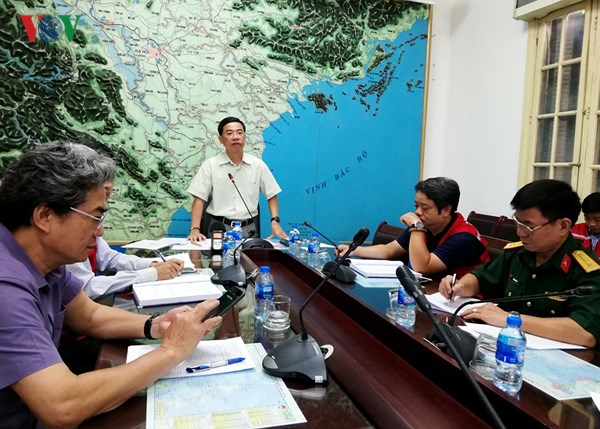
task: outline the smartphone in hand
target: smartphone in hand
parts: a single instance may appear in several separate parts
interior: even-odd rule
[[[213,317],[218,316],[222,316],[234,306],[245,294],[245,290],[234,286],[225,292],[219,299],[219,305],[208,313],[204,320]]]

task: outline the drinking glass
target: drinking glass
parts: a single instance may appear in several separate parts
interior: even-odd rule
[[[398,288],[396,288],[388,290],[389,301],[389,305],[390,305],[386,310],[386,315],[392,319],[396,321],[396,317],[398,308]]]
[[[488,380],[492,380],[494,371],[496,366],[496,361],[495,357],[496,349],[496,338],[492,336],[484,334],[480,334],[477,340],[473,358],[469,364],[471,370]]]
[[[268,305],[268,309],[267,318],[264,324],[264,328],[268,331],[286,331],[290,326],[290,321],[289,316],[291,304],[291,298],[283,295],[275,295]]]
[[[324,265],[332,260],[328,250],[321,250],[318,254],[317,264],[316,269],[321,270],[323,269]]]

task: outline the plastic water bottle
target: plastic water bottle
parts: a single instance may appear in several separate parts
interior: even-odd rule
[[[235,241],[231,232],[229,231],[225,233],[223,241],[222,249],[223,253],[222,262],[222,267],[230,266],[234,264],[233,253],[235,246]]]
[[[519,313],[512,312],[508,315],[505,327],[500,332],[497,339],[496,356],[496,366],[493,377],[493,382],[496,387],[512,395],[517,393],[521,390],[523,380],[522,371],[524,361],[526,346],[526,338],[521,328],[522,322]]]
[[[313,232],[310,239],[308,243],[308,265],[313,268],[317,266],[318,260],[318,256],[320,249],[320,243],[317,232]]]
[[[396,322],[405,328],[410,329],[414,326],[416,318],[416,303],[413,297],[406,292],[404,288],[401,285],[398,290],[398,307],[396,313]]]
[[[240,257],[241,248],[240,245],[242,244],[243,232],[241,226],[241,222],[237,221],[235,221],[234,223],[233,221],[233,226],[231,232],[233,233],[233,237],[235,241],[235,244],[234,249],[238,249],[235,253],[235,257],[238,261]]]
[[[296,223],[292,223],[292,228],[289,233],[289,253],[292,255],[296,255],[298,251],[298,244],[300,237],[300,232]]]
[[[274,289],[275,289],[273,277],[270,273],[270,266],[260,266],[260,273],[256,279],[255,284],[256,293],[255,298],[255,318],[257,321],[264,322],[266,318],[269,306],[269,301],[272,301],[274,294]]]

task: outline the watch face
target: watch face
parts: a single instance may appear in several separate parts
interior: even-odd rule
[[[413,224],[413,227],[418,228],[424,228],[424,226],[423,222],[419,221],[418,221]]]

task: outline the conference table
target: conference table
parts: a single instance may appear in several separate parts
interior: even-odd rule
[[[414,328],[408,331],[385,315],[389,302],[387,288],[362,286],[359,282],[349,285],[330,279],[305,308],[303,318],[307,331],[321,345],[332,344],[334,351],[326,361],[329,377],[328,383],[323,386],[297,380],[285,380],[308,423],[287,427],[318,428],[474,428],[491,427],[490,419],[456,362],[425,339],[432,329],[431,320],[419,310]],[[590,398],[560,402],[525,382],[517,398],[506,394],[475,373],[476,379],[506,427],[529,427],[595,428],[600,426],[600,414]],[[269,265],[276,284],[276,293],[290,296],[292,300],[292,330],[299,332],[298,309],[324,278],[323,274],[283,251],[272,249],[248,249],[243,251],[242,264],[248,273],[260,266]],[[110,412],[86,421],[81,428],[145,428],[146,397],[141,393]],[[227,314],[221,326],[215,332],[215,338],[241,336],[245,342],[262,342],[267,351],[275,345],[256,330],[253,323],[236,310]],[[105,342],[98,360],[98,369],[124,364],[128,342]],[[594,349],[569,352],[596,365],[600,364],[600,358]],[[434,283],[425,287],[430,294],[438,289]],[[253,286],[249,284],[247,293],[254,293]],[[443,320],[448,316],[440,313],[438,319]]]

